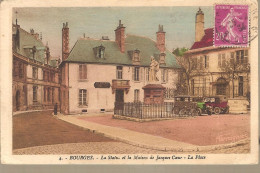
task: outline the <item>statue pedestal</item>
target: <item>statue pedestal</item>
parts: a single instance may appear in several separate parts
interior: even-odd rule
[[[164,94],[165,86],[164,88],[161,84],[151,83],[152,84],[148,84],[143,87],[144,93],[144,103],[147,104],[160,104],[164,103]]]

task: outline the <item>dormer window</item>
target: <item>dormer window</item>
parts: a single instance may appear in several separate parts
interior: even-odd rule
[[[105,56],[105,48],[102,44],[99,46],[94,48],[94,52],[97,58],[104,58]]]
[[[166,64],[165,59],[166,54],[165,53],[161,53],[159,59],[159,63],[162,64]]]
[[[135,51],[134,49],[133,57],[133,61],[136,62],[140,62],[140,52],[137,48]]]

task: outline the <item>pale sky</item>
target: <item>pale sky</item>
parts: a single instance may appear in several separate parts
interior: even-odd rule
[[[114,31],[118,25],[120,19],[126,28],[125,34],[133,34],[148,37],[156,41],[156,34],[159,24],[163,25],[166,33],[166,46],[170,51],[174,48],[179,47],[186,47],[190,48],[195,39],[195,16],[199,7],[79,7],[75,8],[18,8],[13,10],[13,23],[15,21],[16,16],[14,12],[17,11],[18,24],[24,29],[29,32],[32,27],[36,33],[42,33],[43,42],[45,45],[47,41],[50,48],[51,54],[53,57],[61,56],[61,32],[63,23],[68,22],[70,30],[70,49],[72,48],[78,38],[83,37],[83,32],[88,37],[96,39],[101,39],[102,36],[108,36],[112,40],[116,39]],[[213,27],[214,22],[213,19],[213,7],[200,7],[204,13],[205,21],[205,28]]]

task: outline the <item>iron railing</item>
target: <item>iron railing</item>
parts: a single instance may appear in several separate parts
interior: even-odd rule
[[[121,102],[115,102],[114,114],[117,115],[142,119],[152,119],[167,118],[193,116],[193,115],[186,113],[188,114],[182,114],[182,115],[174,113],[174,103],[172,102],[166,102],[162,104],[147,104],[140,102],[131,102],[127,103]]]

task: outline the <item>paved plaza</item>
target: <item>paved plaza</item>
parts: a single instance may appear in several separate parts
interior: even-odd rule
[[[194,138],[196,139],[200,136],[207,137],[204,135],[211,134],[207,138],[213,135],[213,131],[218,131],[217,127],[219,126],[230,135],[236,131],[237,134],[249,134],[249,115],[221,115],[206,116],[187,119],[168,120],[164,121],[145,122],[141,123],[123,120],[113,119],[111,115],[100,114],[92,115],[87,114],[83,115],[66,116],[60,115],[55,118],[49,110],[43,112],[34,112],[16,115],[13,118],[14,131],[13,136],[13,154],[133,154],[138,153],[149,154],[156,153],[160,154],[181,153],[246,153],[250,152],[250,142],[247,135],[241,135],[237,137],[230,138],[229,136],[223,136],[215,141],[214,145],[210,145],[211,147],[207,147],[201,150],[204,146],[202,146],[213,140],[206,140],[202,143],[197,144],[196,140],[190,139],[193,143],[187,143],[184,139]],[[194,131],[194,133],[187,135],[189,136],[179,141],[162,135],[169,134],[174,135],[185,132],[185,128],[182,132],[181,124],[189,127],[189,132]],[[181,147],[195,149],[199,146],[200,150],[195,150],[191,151],[182,149]],[[196,136],[195,133],[204,129],[211,132],[203,132]],[[200,125],[205,127],[201,128],[197,125],[193,125],[196,121],[200,121]],[[211,124],[210,129],[208,122],[215,120],[215,125]],[[219,145],[215,144],[222,144],[227,147],[212,147]],[[157,146],[167,146],[165,150]],[[115,138],[112,134],[120,136]],[[244,142],[235,144],[242,140]],[[174,130],[174,128],[179,128],[179,130]],[[197,131],[193,128],[199,129]],[[239,131],[240,128],[244,130]]]

